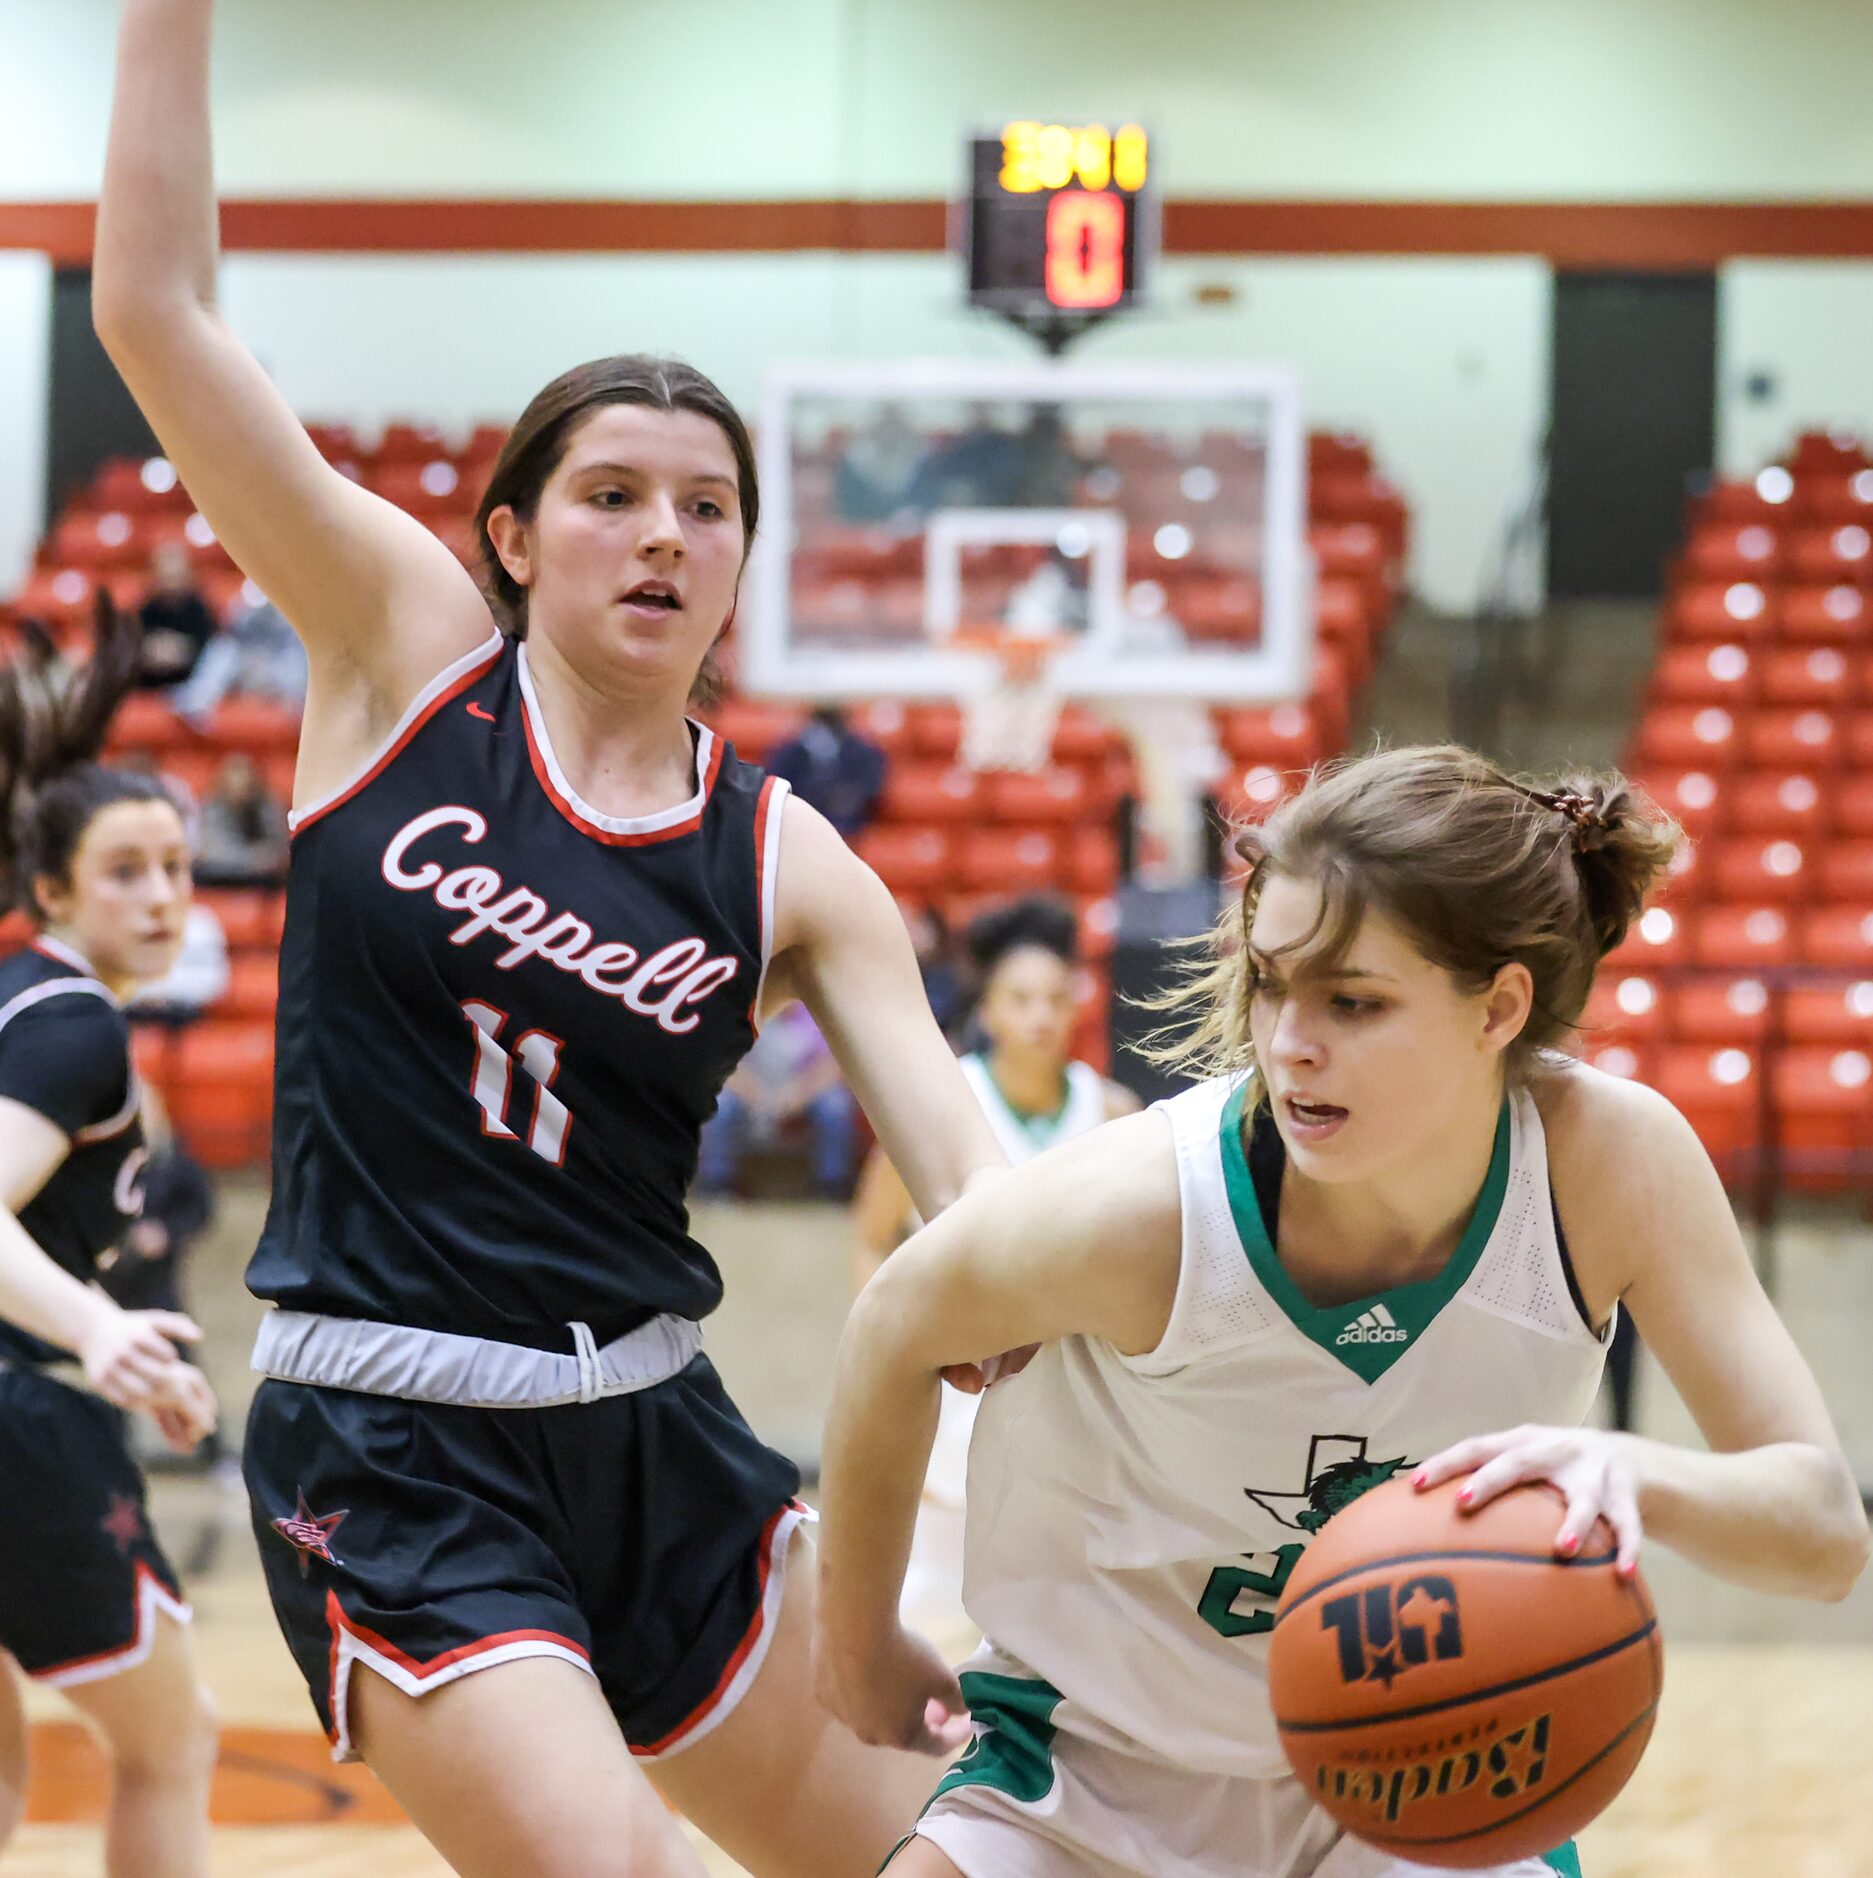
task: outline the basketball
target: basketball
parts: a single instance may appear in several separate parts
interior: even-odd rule
[[[1545,1853],[1566,1841],[1620,1793],[1650,1738],[1662,1681],[1662,1648],[1655,1611],[1641,1578],[1620,1579],[1610,1528],[1598,1521],[1574,1559],[1554,1555],[1564,1501],[1550,1486],[1519,1487],[1469,1515],[1456,1505],[1460,1479],[1419,1494],[1402,1478],[1373,1489],[1331,1520],[1294,1570],[1278,1610],[1269,1659],[1270,1697],[1285,1753],[1314,1800],[1354,1835],[1393,1854],[1456,1869],[1486,1868]]]

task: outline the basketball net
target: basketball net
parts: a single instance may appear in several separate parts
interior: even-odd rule
[[[1070,642],[1067,634],[1023,632],[1000,627],[960,628],[949,642],[958,650],[986,653],[996,660],[995,676],[987,689],[962,699],[963,731],[960,753],[962,763],[971,770],[1037,772],[1048,768],[1063,699],[1051,681],[1053,659]]]

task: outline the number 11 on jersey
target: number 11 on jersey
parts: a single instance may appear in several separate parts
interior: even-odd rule
[[[537,1090],[525,1145],[551,1165],[562,1166],[572,1117],[563,1102],[550,1090],[559,1070],[563,1040],[539,1030],[526,1030],[515,1041],[511,1052],[498,1041],[509,1014],[478,1000],[467,1000],[460,1006],[474,1033],[476,1048],[472,1093],[482,1113],[482,1134],[491,1138],[517,1142],[518,1137],[506,1118],[512,1094],[513,1071],[516,1060],[534,1081]]]

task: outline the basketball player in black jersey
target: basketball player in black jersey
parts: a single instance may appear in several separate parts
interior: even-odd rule
[[[363,1754],[458,1871],[586,1877],[700,1872],[659,1792],[759,1877],[870,1878],[929,1790],[925,1766],[862,1746],[817,1704],[808,1662],[817,1569],[793,1502],[795,1470],[751,1435],[698,1349],[720,1282],[683,1206],[700,1127],[762,1018],[803,997],[926,1217],[1002,1159],[928,1011],[904,926],[885,890],[821,818],[686,717],[696,678],[732,613],[759,507],[747,429],[708,379],[668,361],[614,358],[569,373],[536,397],[510,437],[481,510],[490,601],[433,535],[331,469],[214,307],[216,241],[207,113],[211,0],[127,0],[93,283],[98,330],[208,522],[302,634],[310,659],[282,964],[273,1204],[250,1281],[270,1301],[245,1463],[273,1600],[337,1752]]]
[[[33,943],[0,961],[0,1846],[23,1812],[27,1741],[16,1670],[63,1691],[101,1731],[113,1755],[108,1871],[189,1878],[207,1871],[207,1791],[214,1758],[214,1722],[192,1667],[181,1588],[148,1523],[142,1478],[124,1443],[118,1409],[142,1410],[185,1453],[214,1427],[214,1401],[200,1373],[179,1359],[176,1343],[200,1336],[191,1320],[169,1311],[124,1312],[91,1282],[100,1255],[116,1246],[139,1210],[145,1152],[122,998],[174,964],[189,896],[189,851],[180,815],[157,781],[102,769],[93,760],[111,711],[135,672],[141,632],[100,605],[97,652],[77,678],[48,649],[32,645],[0,674],[0,876],[38,928]]]

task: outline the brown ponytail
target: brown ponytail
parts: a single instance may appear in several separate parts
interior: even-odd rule
[[[103,768],[97,763],[113,714],[136,677],[141,657],[141,628],[135,617],[120,615],[102,588],[95,600],[93,652],[87,662],[75,666],[65,661],[45,627],[29,620],[20,622],[22,649],[0,671],[0,885],[7,907],[22,906],[36,918],[40,913],[31,884],[41,875],[63,880],[86,828],[100,809],[116,801],[173,801],[159,780]]]

